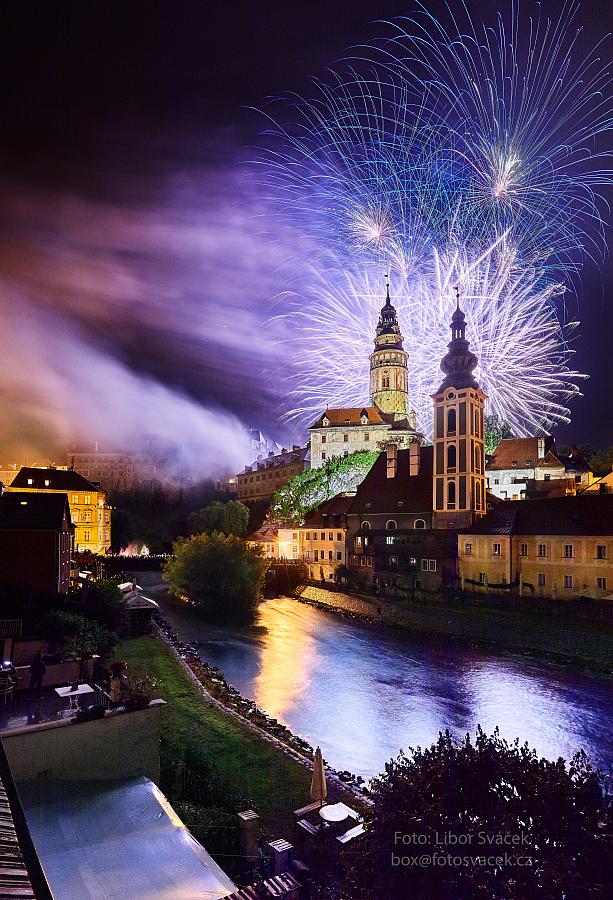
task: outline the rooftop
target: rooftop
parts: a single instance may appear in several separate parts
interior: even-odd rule
[[[22,467],[12,483],[11,489],[20,488],[31,488],[37,490],[62,491],[101,491],[100,486],[90,481],[74,470],[65,470],[54,468],[48,468],[44,469],[31,467]]]
[[[497,445],[490,461],[486,466],[487,470],[503,470],[507,469],[532,467],[551,449],[555,450],[555,443],[552,437],[548,436],[543,438],[531,437],[502,439]],[[539,439],[544,441],[544,452],[539,455]]]
[[[0,529],[7,529],[28,530],[32,529],[49,530],[61,530],[65,522],[70,526],[71,520],[68,501],[66,494],[42,493],[21,491],[19,492],[6,492],[0,496]]]
[[[339,494],[318,506],[306,515],[303,528],[316,528],[336,525],[340,526],[344,525],[346,515],[349,510],[354,499],[354,495],[348,496],[343,494]]]
[[[462,533],[485,534],[588,536],[605,536],[613,535],[613,495],[584,493],[576,496],[556,497],[500,503],[476,524]]]
[[[388,424],[387,420],[378,408],[374,406],[366,407],[342,408],[327,408],[314,423],[309,428],[320,428],[325,427],[323,424],[325,417],[329,422],[331,426],[363,426],[362,418],[365,414],[368,419],[368,425],[381,425]]]
[[[398,501],[402,500],[402,513],[423,513],[432,511],[433,446],[421,446],[420,451],[420,464],[418,474],[410,476],[409,471],[409,449],[400,449],[397,454],[397,468],[395,477],[387,478],[387,456],[385,452],[381,453],[366,477],[359,487],[349,509],[350,513],[364,512],[365,502],[370,504],[368,511],[372,513],[387,513],[398,508]]]

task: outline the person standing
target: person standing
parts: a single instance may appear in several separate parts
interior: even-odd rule
[[[35,655],[29,668],[31,678],[30,685],[30,690],[32,694],[37,690],[39,697],[42,691],[42,684],[43,678],[46,672],[46,667],[43,661],[41,652],[39,650]]]

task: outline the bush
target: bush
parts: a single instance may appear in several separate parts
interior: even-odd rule
[[[234,536],[226,536],[214,531],[212,535],[202,534],[178,540],[173,544],[174,556],[165,562],[163,568],[164,577],[176,591],[187,594],[195,600],[201,609],[214,615],[221,615],[225,618],[242,618],[252,612],[259,600],[269,562],[263,558],[260,550],[246,545],[244,541]]]
[[[211,503],[197,512],[190,514],[189,519],[189,529],[192,534],[217,532],[227,535],[241,536],[246,533],[249,521],[249,508],[239,501],[232,500],[226,503],[215,501]]]
[[[114,631],[119,628],[125,603],[117,584],[115,580],[107,579],[84,587],[85,596],[83,604],[83,612],[87,618],[95,620],[107,628]]]
[[[537,898],[582,898],[606,896],[605,887],[613,861],[610,839],[611,811],[604,805],[597,774],[590,766],[584,754],[577,754],[567,768],[563,759],[554,762],[539,758],[527,745],[510,744],[500,738],[497,729],[490,738],[479,727],[474,744],[468,736],[457,744],[446,731],[429,749],[416,748],[410,757],[403,754],[386,766],[386,773],[373,781],[373,811],[355,868],[349,869],[349,887],[346,896],[362,900],[385,897],[391,900],[410,898]],[[410,861],[424,855],[431,859],[437,852],[440,856],[488,858],[485,862],[421,866]],[[408,864],[392,864],[392,855],[410,860]],[[503,864],[491,860],[503,856]]]

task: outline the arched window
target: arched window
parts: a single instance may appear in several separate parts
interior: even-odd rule
[[[386,524],[386,530],[391,531],[396,530],[397,528],[397,522],[394,520],[388,520]]]
[[[447,434],[455,434],[456,430],[456,412],[453,408],[448,410],[447,417]]]
[[[456,498],[456,486],[454,481],[450,481],[448,485],[448,504],[451,508],[451,506],[455,506]]]
[[[390,385],[390,381],[389,374],[387,370],[384,370],[382,377],[382,385],[383,389],[387,389]]]
[[[367,521],[363,521],[361,524],[361,530],[364,531],[369,531],[370,529],[370,523]]]
[[[457,454],[455,445],[449,445],[447,451],[447,467],[450,469],[455,469],[456,467]]]
[[[414,528],[417,529],[424,529],[426,528],[426,524],[425,520],[421,519],[417,519],[414,523]]]
[[[481,508],[481,484],[479,480],[477,480],[476,485],[476,508],[479,509]]]

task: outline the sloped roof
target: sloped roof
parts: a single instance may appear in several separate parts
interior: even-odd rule
[[[536,465],[539,458],[538,447],[539,437],[526,437],[520,438],[501,439],[497,446],[490,461],[486,466],[487,470],[501,470],[515,468],[523,468]],[[555,443],[552,437],[548,436],[544,438],[545,455],[550,450],[555,448]]]
[[[100,486],[90,481],[74,470],[64,470],[49,468],[22,467],[12,483],[11,488],[28,488],[41,490],[78,491],[101,491]],[[28,479],[32,479],[32,484],[28,484]],[[44,481],[50,481],[47,486]]]
[[[265,523],[256,531],[246,536],[245,540],[251,542],[274,542],[277,538],[278,534],[278,530],[276,526],[267,524]]]
[[[310,446],[308,445],[287,451],[257,458],[251,465],[246,467],[241,474],[253,472],[264,469],[268,469],[293,463],[299,461],[304,462],[309,458],[310,450]]]
[[[603,536],[613,535],[613,494],[581,494],[576,496],[558,497],[516,501],[506,501],[499,504],[471,528],[462,533],[483,534],[552,535]]]
[[[366,477],[359,487],[348,512],[364,512],[365,503],[370,503],[369,512],[376,513],[398,512],[398,501],[403,500],[402,513],[432,512],[433,446],[421,446],[420,451],[420,464],[419,473],[413,476],[409,476],[409,449],[399,449],[397,456],[397,472],[394,478],[387,478],[387,454],[382,452]]]
[[[65,517],[69,525],[72,525],[67,495],[60,493],[43,493],[23,491],[17,492],[7,492],[0,496],[0,529],[9,529],[28,530],[32,529],[49,530],[61,530]]]
[[[378,408],[373,406],[361,407],[330,409],[326,409],[314,423],[309,428],[319,428],[323,427],[323,420],[326,416],[332,426],[362,426],[361,419],[362,414],[368,414],[368,425],[384,424],[388,424],[387,420]]]
[[[345,523],[345,517],[350,508],[355,497],[339,494],[321,504],[311,511],[305,517],[305,522],[302,528],[316,528],[332,526],[337,527],[343,527]]]

